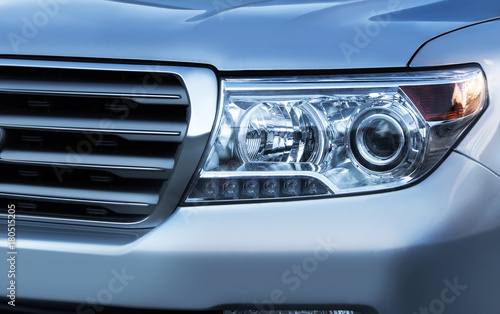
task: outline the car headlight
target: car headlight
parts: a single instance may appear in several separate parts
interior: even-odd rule
[[[218,121],[202,169],[190,188],[185,203],[303,197],[335,195],[384,190],[404,186],[421,178],[436,166],[485,106],[486,96],[486,83],[481,69],[473,66],[437,71],[421,71],[401,73],[337,76],[244,79],[222,79],[221,104]]]

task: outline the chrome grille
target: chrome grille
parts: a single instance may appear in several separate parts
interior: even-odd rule
[[[51,68],[51,63],[36,63],[44,66],[27,66],[20,61],[0,66],[0,127],[3,133],[0,150],[0,197],[5,204],[17,204],[17,214],[30,218],[49,218],[106,223],[136,223],[146,220],[160,204],[166,212],[172,212],[180,194],[178,185],[170,195],[168,188],[185,143],[189,122],[192,118],[189,97],[182,77],[175,71],[169,72],[167,67],[115,66],[76,67],[62,62]],[[184,169],[178,175],[188,175],[187,181],[193,173]],[[204,145],[196,148],[194,156],[201,155]],[[208,137],[209,130],[204,130],[203,137]],[[195,170],[196,163],[187,169]]]

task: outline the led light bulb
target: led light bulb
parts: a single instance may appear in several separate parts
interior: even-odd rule
[[[258,197],[259,193],[259,184],[257,180],[244,180],[242,185],[242,189],[241,193],[243,197],[248,198],[254,198]]]
[[[282,181],[282,186],[281,191],[284,196],[295,196],[299,195],[300,191],[300,187],[299,180],[297,179],[288,179]]]
[[[210,199],[214,199],[218,196],[219,192],[219,188],[217,182],[214,180],[209,180],[205,182],[203,186],[203,191],[206,198]]]
[[[239,188],[238,182],[234,180],[230,180],[225,182],[222,184],[222,196],[225,198],[235,198],[238,196]]]
[[[261,192],[263,196],[268,197],[275,197],[279,196],[279,185],[278,180],[274,179],[269,179],[265,181],[264,181]]]

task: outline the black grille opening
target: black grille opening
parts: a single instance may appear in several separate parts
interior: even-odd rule
[[[20,150],[29,149],[35,151],[45,151],[66,153],[67,155],[74,154],[84,155],[97,154],[126,155],[147,156],[173,158],[178,147],[178,143],[167,142],[168,138],[160,136],[149,136],[150,141],[141,140],[140,136],[136,141],[133,136],[108,133],[94,132],[61,132],[21,129],[13,129],[5,128],[7,134],[6,139],[5,150]]]
[[[159,192],[163,180],[159,179],[141,178],[131,178],[121,177],[108,171],[102,170],[86,169],[71,167],[65,167],[22,165],[17,164],[15,165],[0,165],[0,171],[5,179],[1,181],[5,184],[20,184],[83,189],[115,190],[120,191],[155,192]]]
[[[116,212],[112,210],[117,207],[109,204],[108,206],[89,204],[76,204],[69,202],[49,202],[36,200],[9,198],[0,198],[1,202],[7,207],[7,204],[14,204],[16,209],[16,215],[21,216],[30,216],[50,218],[69,219],[77,219],[94,221],[115,222],[127,223],[141,220],[147,217],[147,212],[150,211],[146,209],[144,214],[131,214]]]
[[[164,105],[156,103],[152,100],[131,97],[109,98],[90,96],[83,97],[69,95],[53,96],[34,94],[15,94],[15,92],[7,94],[0,94],[0,109],[4,115],[10,115],[15,116],[20,114],[28,116],[43,116],[58,117],[77,116],[81,118],[107,118],[113,120],[119,120],[124,119],[153,121],[158,119],[158,117],[163,117],[171,121],[186,121],[187,106],[183,105]]]
[[[3,66],[0,75],[0,79],[13,80],[33,80],[43,82],[49,80],[79,83],[89,82],[89,81],[101,84],[133,84],[137,86],[143,86],[145,89],[154,90],[155,84],[167,86],[182,87],[182,85],[178,78],[174,75],[162,72],[156,65],[148,66],[144,72],[132,71],[95,70],[89,69],[71,69],[40,67],[29,67]]]

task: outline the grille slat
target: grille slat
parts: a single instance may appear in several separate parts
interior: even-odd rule
[[[187,127],[186,123],[173,121],[136,121],[101,119],[90,119],[70,117],[50,117],[22,115],[12,115],[2,114],[0,122],[0,127],[9,128],[41,130],[54,130],[78,132],[119,133],[143,135],[162,135],[176,137],[180,138],[172,138],[173,141],[182,141],[182,136],[185,132]]]
[[[0,68],[0,127],[5,135],[0,152],[0,199],[18,204],[18,214],[38,218],[58,218],[110,222],[131,222],[144,220],[154,209],[177,164],[176,157],[185,138],[188,127],[189,102],[186,90],[178,77],[167,73],[86,70],[80,69],[21,68],[4,66]]]
[[[115,170],[148,171],[153,172],[163,172],[167,173],[173,170],[175,162],[173,157],[164,158],[158,157],[122,156],[102,155],[91,154],[87,155],[81,155],[70,153],[46,152],[40,152],[24,150],[14,150],[6,149],[0,153],[0,162],[7,163],[41,165],[48,165],[57,167],[82,168],[93,168]],[[145,173],[144,176],[151,175]]]
[[[38,198],[66,199],[69,200],[82,201],[88,203],[98,203],[107,202],[128,204],[130,205],[145,206],[155,204],[158,202],[158,195],[153,191],[138,192],[135,190],[108,190],[106,191],[94,189],[70,188],[63,188],[47,186],[35,185],[7,184],[0,184],[0,189],[4,194],[15,195],[34,196]]]

